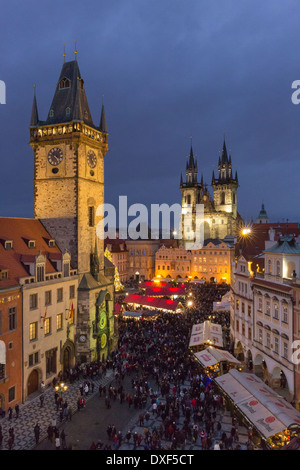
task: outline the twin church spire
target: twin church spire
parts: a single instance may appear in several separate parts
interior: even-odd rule
[[[214,185],[219,184],[234,183],[238,184],[237,171],[233,179],[232,168],[231,155],[228,156],[226,145],[225,138],[224,139],[222,151],[222,155],[219,157],[218,166],[218,177],[215,177],[215,173],[213,170],[212,176],[212,180],[211,184]],[[198,169],[197,162],[194,156],[192,145],[191,144],[190,153],[187,158],[186,167],[186,180],[185,184],[181,173],[180,186],[184,185],[185,187],[192,186],[199,186],[198,180],[197,179]],[[204,186],[203,185],[203,175],[201,175],[201,179],[200,186]]]

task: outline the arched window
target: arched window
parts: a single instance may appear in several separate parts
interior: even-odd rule
[[[225,192],[221,192],[220,199],[220,204],[223,205],[225,204]]]
[[[191,195],[189,195],[191,194],[187,195],[187,204],[191,204]]]
[[[276,265],[276,275],[279,276],[281,275],[280,262],[281,261],[277,260]]]
[[[66,78],[62,78],[59,83],[59,89],[69,88],[70,86],[70,80]]]
[[[270,259],[268,261],[268,273],[271,274],[272,274],[272,263]]]

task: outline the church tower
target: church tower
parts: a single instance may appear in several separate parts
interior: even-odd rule
[[[186,167],[186,181],[184,182],[181,174],[180,186],[182,197],[182,239],[183,243],[190,242],[195,239],[196,221],[196,206],[199,202],[203,188],[203,178],[201,178],[201,183],[198,183],[197,176],[198,173],[197,162],[194,157],[192,145],[191,145],[189,157],[187,158]]]
[[[215,178],[214,173],[212,179],[212,185],[214,193],[214,200],[215,210],[224,212],[232,215],[235,220],[237,217],[237,189],[239,185],[238,182],[237,172],[235,173],[235,177],[233,177],[232,170],[231,156],[228,157],[225,139],[224,140],[222,152],[222,156],[219,157],[218,168],[218,178]]]
[[[84,81],[80,73],[75,50],[75,60],[64,62],[60,74],[46,121],[39,120],[36,96],[34,96],[30,126],[30,144],[34,152],[34,217],[40,220],[55,240],[60,250],[70,252],[72,268],[77,270],[79,277],[78,304],[78,338],[80,338],[77,349],[83,360],[90,360],[107,355],[109,338],[101,338],[98,329],[99,311],[106,312],[107,318],[105,324],[111,322],[111,336],[114,332],[113,321],[113,283],[105,276],[104,239],[97,237],[97,225],[100,221],[100,217],[97,213],[97,208],[104,203],[104,158],[108,150],[108,134],[105,113],[103,104],[98,126],[94,124],[90,111],[84,87]]]

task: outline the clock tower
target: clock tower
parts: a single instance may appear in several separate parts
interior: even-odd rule
[[[77,270],[79,276],[77,333],[79,350],[82,359],[91,360],[100,354],[96,350],[99,340],[93,332],[97,331],[96,319],[96,311],[100,306],[95,303],[101,298],[103,302],[101,309],[107,309],[108,322],[113,323],[113,280],[105,276],[104,240],[97,237],[96,228],[101,219],[97,214],[97,208],[104,203],[104,158],[108,150],[108,134],[103,104],[99,125],[94,126],[77,60],[62,63],[63,64],[46,121],[39,120],[36,97],[34,96],[30,126],[30,144],[34,152],[34,217],[40,220],[55,240],[60,249],[70,253],[72,268]],[[113,338],[110,338],[102,352],[105,356],[112,348]],[[95,258],[97,261],[97,274],[93,270]],[[110,331],[114,337],[114,328],[111,324]],[[102,291],[105,295],[99,296]]]

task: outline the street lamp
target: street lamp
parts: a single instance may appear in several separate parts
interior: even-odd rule
[[[62,382],[59,385],[55,386],[56,393],[57,392],[59,392],[62,397],[63,393],[67,391],[68,387],[67,385]]]

